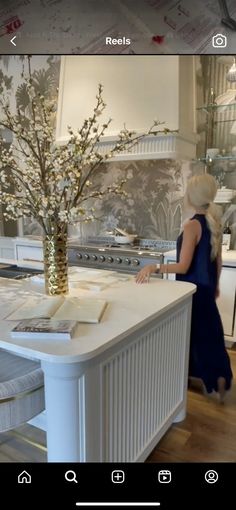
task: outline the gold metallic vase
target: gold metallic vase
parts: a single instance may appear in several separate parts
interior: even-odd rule
[[[63,233],[57,233],[50,235],[45,235],[43,244],[44,256],[45,289],[46,293],[51,296],[64,294],[68,294],[68,269],[67,246],[67,234]]]

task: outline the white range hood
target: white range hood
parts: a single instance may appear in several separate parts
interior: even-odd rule
[[[178,133],[144,137],[141,142],[140,142],[129,151],[124,151],[115,157],[110,159],[110,161],[135,160],[148,159],[192,159],[196,157],[196,138],[193,136],[191,141],[189,138]],[[104,155],[114,147],[114,137],[104,137],[104,140],[99,145],[99,152]]]
[[[159,129],[167,128],[172,131],[177,130],[178,132],[145,137],[140,143],[129,151],[125,151],[114,158],[114,160],[179,158],[186,159],[191,159],[196,157],[195,100],[195,56],[187,56],[155,55],[149,56],[64,56],[61,60],[56,139],[58,143],[63,144],[68,140],[68,125],[76,130],[80,127],[84,120],[93,114],[99,82],[103,85],[103,98],[107,106],[103,114],[99,118],[100,124],[106,123],[108,119],[112,117],[112,121],[99,145],[99,151],[104,154],[113,147],[118,134],[124,127],[124,122],[128,130],[134,130],[137,134],[147,131],[156,119],[164,124]]]

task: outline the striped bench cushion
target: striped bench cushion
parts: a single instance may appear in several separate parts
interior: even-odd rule
[[[21,357],[0,349],[0,432],[8,430],[26,422],[41,412],[45,408],[44,399],[44,375],[39,362]]]

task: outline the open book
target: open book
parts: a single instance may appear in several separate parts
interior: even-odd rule
[[[98,323],[100,320],[107,304],[105,300],[99,299],[70,297],[57,296],[59,297],[45,297],[44,299],[37,302],[32,301],[32,298],[27,300],[27,301],[11,314],[5,317],[5,319],[10,320],[35,319],[49,319],[51,318],[59,320],[74,320],[79,322],[94,323]]]

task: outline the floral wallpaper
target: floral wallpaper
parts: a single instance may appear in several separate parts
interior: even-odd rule
[[[121,179],[126,179],[125,189],[128,196],[113,196],[109,195],[103,200],[98,199],[91,204],[95,208],[97,220],[87,223],[78,223],[69,227],[69,235],[86,239],[91,236],[105,235],[116,227],[121,228],[142,238],[155,239],[176,240],[179,233],[184,219],[183,200],[187,179],[191,176],[194,170],[189,161],[173,160],[169,159],[163,160],[158,159],[111,163],[102,167],[94,184],[94,188],[102,188]],[[42,230],[34,219],[26,218],[24,224],[24,235],[40,235]]]
[[[85,237],[103,234],[118,227],[145,238],[176,240],[186,214],[183,207],[183,200],[187,179],[195,172],[204,171],[204,165],[188,161],[165,159],[126,161],[113,162],[102,166],[93,187],[102,187],[112,182],[125,178],[126,182],[125,187],[128,197],[108,196],[102,201],[98,199],[95,203],[97,221],[85,224],[76,224],[70,228],[69,234]],[[197,57],[197,105],[205,104],[208,99],[210,86],[215,86],[217,95],[223,93],[226,87],[232,87],[222,78],[230,67],[216,57],[201,56],[201,60]],[[10,102],[23,106],[26,110],[28,106],[27,93],[21,81],[21,75],[27,60],[22,56],[0,56],[0,94],[4,83],[8,91]],[[57,95],[57,89],[59,82],[60,56],[33,56],[31,62],[35,82],[40,93],[50,97]],[[42,234],[40,228],[33,218],[24,220],[24,223],[18,223],[18,232],[12,226],[10,222],[3,224],[2,231],[5,235],[37,235]],[[216,167],[213,171],[220,184],[229,188],[236,189],[236,170],[235,161]],[[224,223],[228,221],[232,227],[232,247],[236,246],[236,198],[229,204],[223,204],[223,219]],[[198,140],[197,154],[200,158],[205,151],[206,129],[205,116],[201,114],[198,119]]]
[[[102,200],[97,199],[94,205],[97,219],[93,222],[81,225],[77,224],[71,227],[69,231],[70,235],[78,235],[84,237],[102,234],[113,230],[116,226],[145,238],[176,240],[180,230],[183,218],[183,198],[186,182],[192,171],[190,163],[185,161],[167,159],[163,160],[149,160],[112,162],[102,167],[94,183],[94,188],[101,188],[121,179],[126,178],[125,190],[127,191],[127,196],[108,196]],[[28,96],[24,85],[21,81],[21,75],[27,64],[25,57],[3,56],[0,60],[0,93],[2,82],[8,88],[11,104],[21,105],[24,109],[28,109]],[[32,56],[31,61],[33,77],[39,93],[49,98],[56,95],[59,82],[60,56]],[[24,222],[18,222],[18,235],[41,235],[41,228],[34,219],[25,218]],[[16,235],[9,232],[9,223],[4,223],[4,235]]]
[[[157,159],[155,160],[125,161],[113,162],[102,167],[94,185],[98,187],[106,186],[117,180],[126,179],[125,189],[128,196],[107,196],[105,200],[96,200],[94,204],[97,220],[90,223],[75,226],[71,230],[72,235],[78,235],[84,238],[101,234],[105,235],[116,227],[120,228],[143,238],[154,239],[176,240],[181,228],[184,217],[183,212],[183,198],[187,180],[195,170],[189,161],[166,159]]]
[[[22,73],[27,72],[27,58],[23,56],[0,56],[0,93],[3,93],[3,85],[8,94],[10,103],[13,108],[21,107],[25,111],[29,106],[29,99],[25,84],[22,81]],[[35,87],[39,94],[44,96],[49,99],[56,96],[58,92],[60,65],[60,56],[33,56],[31,59],[31,68]],[[27,219],[18,221],[17,225],[12,221],[5,221],[2,215],[0,216],[1,226],[1,234],[6,236],[23,235],[41,233],[40,227],[32,218],[32,221]],[[4,132],[4,138],[8,138]]]

